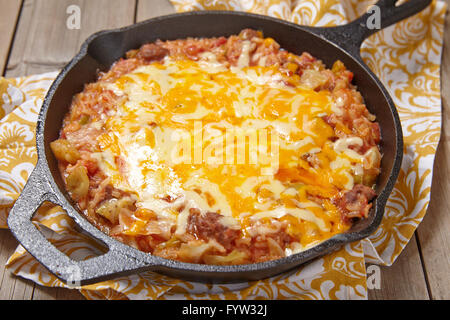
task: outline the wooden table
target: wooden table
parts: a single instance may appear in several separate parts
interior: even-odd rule
[[[0,0],[0,75],[7,77],[15,77],[57,70],[64,66],[75,54],[84,40],[91,34],[99,30],[124,26],[153,17],[175,12],[172,5],[166,0]],[[442,68],[443,120],[442,140],[439,147],[435,168],[431,204],[426,217],[407,247],[393,266],[388,268],[383,268],[381,273],[382,281],[381,290],[370,290],[369,299],[450,299],[450,207],[445,199],[449,196],[450,154],[450,89],[450,51],[450,16],[448,15],[445,47]],[[40,287],[32,282],[14,276],[3,267],[18,244],[8,230],[0,230],[0,299],[83,299],[80,293],[72,290]],[[65,26],[69,15],[65,12],[70,5],[78,5],[81,9],[81,30],[70,30]]]

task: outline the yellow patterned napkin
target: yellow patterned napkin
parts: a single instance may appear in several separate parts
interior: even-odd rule
[[[340,250],[290,272],[267,280],[231,285],[208,285],[171,279],[151,272],[147,272],[84,287],[79,290],[89,299],[367,299],[366,272],[365,263],[391,265],[406,245],[424,216],[429,202],[434,158],[440,137],[441,121],[440,72],[444,19],[447,7],[443,1],[435,0],[432,5],[420,14],[375,35],[364,43],[362,51],[364,59],[387,86],[398,108],[403,126],[405,138],[405,155],[401,173],[395,189],[389,200],[382,224],[376,233],[366,240],[347,245]],[[0,227],[6,227],[6,215],[20,193],[36,161],[35,138],[35,123],[44,96],[56,73],[16,79],[0,79]],[[320,26],[342,24],[352,20],[364,12],[373,0],[204,0],[171,0],[178,11],[221,9],[246,11],[266,14],[298,23]],[[75,231],[73,222],[61,209],[46,203],[39,211],[34,220],[36,224],[55,246],[74,259],[83,259],[99,252],[99,248],[89,239]],[[64,285],[52,275],[19,246],[6,265],[12,272],[22,277],[32,280],[41,285],[55,287]]]

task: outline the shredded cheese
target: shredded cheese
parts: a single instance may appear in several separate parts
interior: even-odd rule
[[[337,194],[340,189],[352,189],[354,182],[354,162],[375,161],[376,152],[371,151],[362,156],[349,147],[362,145],[362,139],[354,137],[330,142],[333,131],[321,118],[337,111],[342,101],[333,102],[329,91],[317,92],[307,87],[286,85],[289,79],[274,66],[266,67],[264,62],[250,67],[251,41],[245,41],[236,67],[229,68],[219,62],[211,52],[202,54],[199,61],[166,59],[137,69],[111,83],[103,84],[105,88],[127,99],[105,122],[108,133],[100,143],[102,150],[94,156],[103,171],[117,188],[135,193],[138,199],[137,207],[153,210],[159,219],[169,220],[176,224],[176,235],[182,236],[186,231],[190,209],[194,208],[203,212],[216,212],[222,214],[221,223],[231,228],[245,230],[251,223],[295,218],[300,225],[304,222],[315,224],[325,238],[329,236],[331,223],[340,224],[340,215],[306,198],[304,189],[309,188],[319,195]],[[239,157],[234,155],[239,146],[228,146],[226,137],[238,141],[244,131],[243,146],[250,150],[251,141],[259,142],[258,147],[244,156],[244,163],[238,163]],[[306,171],[299,185],[292,185],[275,176],[279,169]],[[275,155],[278,167],[269,175],[261,174],[261,170],[274,164]],[[266,150],[266,163],[249,161]],[[296,253],[308,244],[298,244],[287,251]],[[216,157],[214,163],[204,158],[205,150]],[[304,159],[309,155],[315,155],[317,163],[313,165]],[[279,140],[278,153],[273,150],[275,146],[273,136]],[[125,167],[119,168],[115,160],[120,157]],[[175,200],[171,202],[163,199],[168,195]],[[266,137],[266,145],[260,145]]]

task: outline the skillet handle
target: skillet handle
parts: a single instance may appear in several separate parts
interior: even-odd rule
[[[432,0],[410,0],[402,5],[396,6],[397,0],[379,0],[375,5],[368,10],[364,15],[352,22],[342,26],[332,27],[306,28],[311,32],[327,39],[341,47],[353,56],[361,60],[360,55],[360,49],[363,42],[367,38],[377,32],[392,25],[416,14],[424,10],[427,6],[431,4]]]
[[[50,184],[47,180],[43,166],[38,163],[35,169],[30,176],[26,185],[23,191],[10,212],[8,218],[8,225],[12,233],[25,249],[41,263],[45,267],[62,281],[72,288],[76,288],[85,285],[101,281],[113,274],[140,269],[144,267],[143,263],[130,258],[111,247],[106,254],[83,261],[76,261],[71,259],[59,250],[45,238],[43,234],[38,230],[31,220],[41,205],[46,201],[51,202],[62,207],[67,211],[70,210],[62,201],[58,200]]]

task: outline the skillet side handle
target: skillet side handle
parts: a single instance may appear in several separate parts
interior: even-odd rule
[[[410,0],[403,4],[396,6],[397,0],[379,0],[374,6],[370,7],[364,15],[352,22],[346,25],[335,27],[308,28],[308,30],[335,43],[355,57],[360,59],[360,49],[363,42],[367,38],[377,32],[414,15],[422,11],[432,3],[432,0]]]
[[[64,208],[64,204],[59,201],[55,195],[49,182],[46,180],[43,166],[38,163],[35,169],[30,176],[28,181],[20,196],[11,210],[8,217],[8,226],[13,234],[23,247],[45,267],[52,273],[71,288],[77,288],[81,286],[101,281],[108,278],[114,274],[128,272],[144,268],[143,262],[139,262],[124,255],[110,247],[106,254],[83,261],[74,261],[60,251],[51,243],[50,243],[31,221],[36,212],[45,201],[48,201],[61,206]]]
[[[51,187],[46,180],[39,164],[31,174],[21,194],[15,203],[8,216],[8,225],[12,233],[25,249],[36,258],[54,274],[63,274],[66,269],[70,267],[71,261],[68,257],[54,247],[43,235],[31,221],[36,212],[45,201],[54,202]]]

